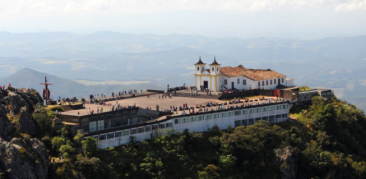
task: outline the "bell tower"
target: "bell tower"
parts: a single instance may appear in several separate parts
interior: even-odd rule
[[[197,89],[200,89],[200,86],[204,84],[200,84],[202,83],[202,73],[205,69],[206,64],[202,62],[201,57],[199,57],[199,61],[195,64],[195,74],[194,72],[195,78],[195,85]]]
[[[221,80],[220,69],[220,64],[218,64],[215,57],[214,56],[214,60],[213,63],[209,65],[210,67],[210,73],[211,89],[216,92],[217,92],[219,88],[220,89]]]

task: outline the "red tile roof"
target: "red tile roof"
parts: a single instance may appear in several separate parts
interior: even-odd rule
[[[244,76],[255,81],[258,81],[268,79],[270,79],[284,77],[286,76],[275,71],[268,69],[246,69],[244,66],[240,65],[237,67],[221,67],[220,70],[221,74],[225,75],[226,76],[231,77]]]

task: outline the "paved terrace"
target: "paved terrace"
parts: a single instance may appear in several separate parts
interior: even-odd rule
[[[170,106],[179,107],[184,105],[182,104],[187,104],[188,107],[194,107],[196,112],[200,110],[196,108],[197,104],[199,107],[200,105],[204,106],[208,103],[218,103],[220,104],[226,102],[218,99],[220,95],[216,95],[209,96],[205,93],[200,92],[197,97],[193,97],[189,95],[186,95],[188,93],[185,91],[183,92],[177,91],[177,95],[171,98],[167,97],[162,100],[161,93],[159,98],[159,94],[150,94],[149,98],[147,98],[146,94],[143,96],[136,97],[110,101],[106,102],[111,106],[104,105],[90,104],[85,104],[85,109],[73,110],[63,112],[60,113],[66,115],[71,115],[78,116],[78,112],[80,116],[88,115],[89,111],[94,110],[94,113],[97,113],[97,108],[103,108],[103,113],[108,112],[112,109],[112,105],[116,106],[117,102],[122,106],[131,106],[135,105],[141,108],[151,108],[152,110],[156,110],[156,105],[159,105],[159,110],[161,111],[165,109],[170,109]],[[260,103],[264,103],[266,101],[253,101],[251,102],[246,102],[243,104],[247,105]],[[272,99],[272,102],[276,102],[274,97],[265,97],[266,100]],[[216,105],[211,107],[204,107],[209,110],[218,108]],[[243,103],[237,104],[229,104],[229,106],[238,106]],[[175,116],[180,115],[180,111],[173,114]],[[178,93],[185,93],[185,95],[179,95]],[[165,119],[165,116],[163,116],[159,118]],[[185,113],[188,114],[188,110],[185,110]],[[178,97],[180,96],[186,96],[184,97]],[[256,97],[251,97],[252,99]]]

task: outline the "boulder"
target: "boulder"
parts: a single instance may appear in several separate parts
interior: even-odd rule
[[[5,138],[11,134],[15,129],[15,127],[11,123],[8,118],[4,109],[1,105],[0,108],[0,135],[4,138]]]
[[[49,155],[47,151],[46,147],[39,139],[35,138],[30,138],[32,139],[26,139],[28,145],[30,146],[31,150],[37,154],[41,161],[41,164],[43,168],[44,173],[41,175],[44,175],[44,178],[46,178],[48,177],[49,159]]]
[[[35,123],[30,113],[24,108],[22,108],[19,119],[19,125],[20,133],[26,133],[33,136],[35,135],[37,131]]]
[[[281,178],[284,179],[295,179],[296,177],[297,166],[296,161],[296,157],[292,155],[291,148],[289,147],[285,147],[281,149],[275,149],[276,159],[275,163],[278,165],[281,173]]]
[[[41,163],[38,161],[38,156],[34,156],[26,151],[20,149],[24,147],[19,147],[19,145],[8,142],[0,138],[0,168],[7,172],[5,177],[11,179],[21,179],[25,178],[30,179],[43,179],[47,178],[48,169],[45,170]],[[15,142],[20,142],[19,140]]]

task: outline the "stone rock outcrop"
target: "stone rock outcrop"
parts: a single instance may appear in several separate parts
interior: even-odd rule
[[[20,133],[26,133],[33,136],[35,135],[37,131],[35,123],[30,113],[23,107],[21,111],[19,119],[19,123]]]
[[[3,106],[0,105],[0,135],[4,138],[8,137],[15,129],[15,127],[11,123],[8,118],[4,109]]]
[[[24,141],[18,138],[13,138],[12,142],[8,142],[0,138],[0,167],[6,171],[6,178],[13,179],[21,179],[25,178],[30,179],[46,179],[48,176],[48,154],[45,147],[42,142],[37,139],[27,139]]]
[[[296,157],[292,155],[291,148],[289,147],[285,147],[281,149],[275,149],[276,159],[275,163],[279,166],[281,174],[281,178],[284,179],[296,179],[297,165],[296,161]]]

